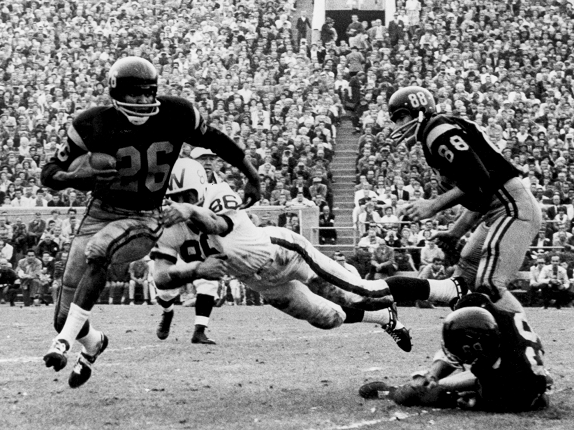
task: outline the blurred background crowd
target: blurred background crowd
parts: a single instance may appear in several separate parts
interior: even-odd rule
[[[357,139],[356,184],[354,225],[361,237],[353,262],[364,276],[386,276],[398,270],[418,271],[440,264],[446,277],[453,262],[429,239],[434,231],[447,228],[458,214],[457,207],[423,223],[412,223],[399,213],[402,203],[418,198],[433,199],[440,191],[441,181],[426,164],[420,143],[410,147],[389,140],[391,126],[386,101],[400,86],[419,85],[428,88],[436,98],[439,112],[474,120],[494,144],[521,172],[544,209],[546,222],[525,262],[525,270],[539,257],[550,263],[550,254],[558,252],[571,279],[574,203],[574,140],[572,79],[574,74],[573,4],[565,0],[450,1],[416,0],[385,1],[386,20],[359,20],[359,12],[346,23],[336,23],[327,16],[316,29],[300,11],[311,6],[309,1],[217,0],[166,1],[152,0],[128,1],[57,0],[53,1],[0,1],[0,205],[4,207],[54,207],[65,220],[75,219],[74,207],[84,206],[89,195],[73,190],[58,192],[43,188],[38,176],[42,166],[58,149],[72,120],[81,110],[98,105],[110,105],[106,79],[108,67],[121,56],[136,55],[149,59],[160,71],[159,93],[181,96],[194,101],[209,124],[222,130],[242,146],[262,177],[263,204],[286,207],[319,206],[321,214],[320,226],[334,226],[331,162],[336,151],[337,129],[350,117]],[[49,255],[57,262],[74,232],[40,214],[35,224],[22,222],[3,214],[0,218],[0,241],[14,250],[4,258],[15,269],[30,249],[41,262],[46,239],[60,247]],[[240,194],[244,184],[239,172],[218,161],[214,170]],[[300,230],[297,215],[280,217],[278,224]],[[321,244],[337,244],[335,230],[321,232]],[[180,156],[189,157],[193,148],[185,147]],[[392,256],[393,264],[378,268]]]

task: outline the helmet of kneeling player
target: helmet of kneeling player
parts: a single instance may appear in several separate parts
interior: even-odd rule
[[[170,178],[168,190],[166,193],[172,200],[195,204],[201,204],[204,200],[208,182],[206,171],[200,163],[192,159],[186,158],[179,158],[176,162],[172,171]]]
[[[474,305],[460,308],[448,315],[443,324],[442,335],[443,339],[442,346],[447,357],[462,364],[472,364],[478,362],[484,365],[493,365],[499,357],[501,337],[498,325],[492,313],[483,307],[478,302]],[[490,302],[488,298],[484,297]]]
[[[389,113],[392,121],[396,124],[395,130],[391,133],[390,138],[399,140],[395,143],[399,143],[406,139],[408,144],[415,144],[409,141],[417,136],[420,126],[424,123],[436,112],[436,104],[434,98],[430,92],[424,88],[416,86],[410,86],[397,90],[391,97],[388,104]]]
[[[108,74],[109,93],[115,108],[124,114],[133,125],[142,125],[148,120],[150,116],[156,115],[159,111],[160,102],[156,100],[156,96],[158,87],[158,73],[154,66],[147,60],[143,58],[133,56],[129,56],[117,60],[111,67]]]

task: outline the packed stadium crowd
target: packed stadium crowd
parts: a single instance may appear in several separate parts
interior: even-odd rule
[[[130,55],[147,57],[160,71],[159,93],[177,95],[193,100],[208,123],[232,137],[245,151],[262,178],[262,204],[320,206],[323,226],[332,225],[333,197],[329,164],[335,151],[337,128],[346,113],[351,116],[358,138],[356,227],[366,237],[373,221],[379,237],[393,248],[428,245],[424,232],[446,229],[456,216],[455,210],[445,212],[427,224],[409,222],[398,210],[404,202],[419,198],[432,199],[440,192],[441,180],[426,164],[422,145],[397,144],[389,137],[392,127],[387,108],[388,97],[399,88],[413,84],[427,88],[436,96],[438,112],[474,120],[499,150],[522,171],[536,197],[543,205],[546,223],[537,245],[558,246],[568,264],[571,258],[574,187],[574,130],[572,126],[574,58],[572,31],[572,2],[556,1],[549,6],[539,1],[505,2],[484,1],[472,2],[396,1],[396,11],[386,27],[380,20],[360,22],[354,17],[344,33],[338,36],[329,17],[316,38],[307,25],[294,20],[295,2],[219,1],[163,2],[143,1],[18,1],[2,3],[0,28],[3,41],[0,50],[3,74],[0,86],[0,125],[2,136],[0,186],[0,205],[10,207],[71,207],[84,205],[89,195],[72,189],[59,192],[43,188],[38,176],[45,161],[57,152],[71,122],[80,111],[93,106],[108,105],[107,71],[116,59]],[[18,244],[13,237],[3,237],[22,258],[29,248],[38,252],[38,240],[61,233],[49,228],[38,237],[25,225],[25,238]],[[216,170],[240,194],[245,183],[237,170],[221,162]],[[419,252],[401,257],[401,269],[422,269]],[[280,224],[297,230],[297,216],[280,219]],[[323,234],[322,243],[336,243],[336,236]],[[446,258],[432,251],[423,263],[428,265],[435,256]],[[549,248],[530,257],[542,256],[549,262]],[[188,157],[192,148],[186,146],[181,156]]]

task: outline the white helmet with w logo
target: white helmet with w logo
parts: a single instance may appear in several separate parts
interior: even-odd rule
[[[207,175],[202,165],[198,162],[192,159],[186,158],[179,158],[175,164],[170,177],[168,192],[165,194],[170,195],[178,194],[187,191],[192,190],[196,192],[198,202],[202,202],[205,196],[208,183],[207,179]]]

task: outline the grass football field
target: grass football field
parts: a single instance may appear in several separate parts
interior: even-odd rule
[[[47,349],[54,334],[51,324],[54,307],[11,308],[3,305],[0,310],[0,429],[119,429],[123,430],[178,429],[302,430],[307,429],[442,429],[450,430],[493,429],[574,429],[574,309],[556,310],[528,309],[529,320],[542,338],[546,349],[546,363],[556,383],[550,396],[551,408],[540,413],[502,414],[400,407],[387,400],[363,400],[356,392],[365,381],[382,380],[395,384],[407,381],[411,372],[427,365],[439,343],[440,326],[448,308],[428,309],[404,308],[399,310],[402,321],[412,329],[414,347],[411,353],[403,353],[381,329],[372,324],[356,324],[325,332],[289,317],[270,307],[224,307],[214,310],[209,335],[219,343],[215,346],[191,345],[190,340],[193,329],[194,308],[177,307],[171,335],[166,341],[157,340],[155,330],[160,311],[158,306],[96,306],[93,312],[94,324],[108,334],[111,344],[96,364],[91,380],[80,389],[69,389],[67,379],[79,349],[76,345],[66,368],[58,373],[46,368],[41,358]]]

